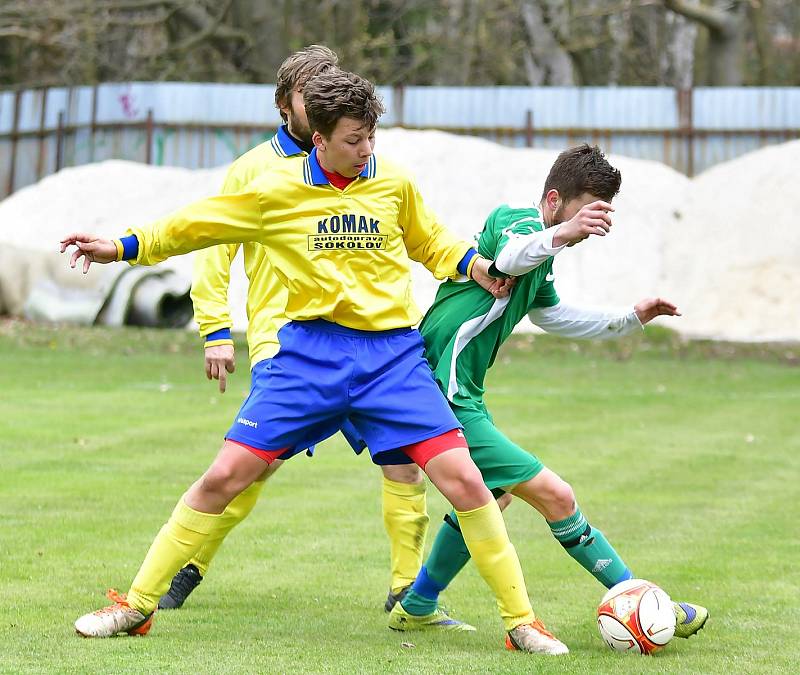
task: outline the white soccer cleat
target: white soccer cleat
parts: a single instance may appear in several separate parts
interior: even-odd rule
[[[539,654],[556,655],[569,654],[569,648],[553,636],[538,619],[531,623],[519,625],[507,633],[506,644],[507,649]]]
[[[84,637],[103,638],[111,637],[120,633],[126,633],[130,635],[144,635],[151,629],[153,613],[146,615],[128,605],[124,595],[118,593],[112,589],[107,592],[107,596],[114,604],[83,616],[76,620],[74,625],[77,633]]]

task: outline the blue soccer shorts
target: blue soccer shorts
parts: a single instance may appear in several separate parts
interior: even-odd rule
[[[286,459],[334,434],[347,419],[368,448],[374,464],[406,464],[412,461],[400,448],[433,438],[461,426],[438,388],[424,355],[424,344],[419,331],[407,328],[376,332],[353,329],[319,319],[311,321],[286,323],[279,331],[280,350],[273,358],[257,363],[253,368],[251,389],[225,439],[259,450],[284,452],[277,457]]]

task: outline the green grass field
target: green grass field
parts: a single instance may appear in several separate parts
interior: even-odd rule
[[[694,600],[711,608],[708,627],[691,641],[675,640],[655,658],[624,656],[608,651],[596,631],[594,611],[604,589],[565,555],[534,510],[518,501],[507,512],[508,529],[519,553],[536,611],[572,651],[568,657],[535,657],[502,650],[502,627],[489,591],[470,565],[443,598],[456,615],[478,626],[477,634],[439,635],[390,633],[382,608],[388,581],[388,548],[381,521],[379,471],[364,457],[354,457],[339,437],[323,444],[314,459],[294,458],[270,481],[256,510],[227,540],[207,577],[182,611],[160,613],[148,637],[82,640],[72,632],[75,617],[103,605],[106,587],[126,590],[150,542],[183,491],[211,461],[248,385],[244,349],[239,350],[240,369],[224,397],[205,378],[196,337],[187,332],[54,328],[0,322],[0,608],[0,668],[1,672],[352,673],[684,672],[689,673],[797,673],[800,581],[797,529],[800,468],[800,377],[799,348],[685,344],[661,330],[616,344],[582,344],[543,337],[516,339],[506,346],[490,376],[488,401],[500,428],[572,483],[588,519],[605,532],[637,575],[661,584],[675,599]],[[446,505],[429,485],[428,504],[434,533]]]

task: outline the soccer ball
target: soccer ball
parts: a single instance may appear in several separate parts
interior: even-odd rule
[[[606,644],[613,650],[626,653],[651,654],[663,648],[672,638],[675,630],[676,622],[671,599],[662,589],[650,582],[639,579],[629,579],[614,586],[605,594],[597,610],[599,631]]]

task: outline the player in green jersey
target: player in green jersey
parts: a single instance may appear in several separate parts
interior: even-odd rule
[[[615,338],[631,333],[658,316],[679,316],[676,306],[661,298],[645,299],[634,306],[612,312],[580,307],[560,301],[554,286],[553,260],[561,251],[592,236],[607,236],[612,226],[610,202],[620,189],[621,177],[598,148],[584,145],[562,152],[550,170],[538,208],[499,207],[490,214],[478,239],[479,254],[495,260],[491,270],[499,276],[517,276],[517,284],[509,297],[496,299],[481,292],[480,287],[466,279],[443,282],[420,328],[426,344],[426,355],[439,385],[463,427],[471,454],[487,485],[497,496],[509,493],[521,498],[542,514],[555,537],[570,556],[608,588],[634,575],[600,530],[590,525],[578,506],[571,486],[534,456],[515,444],[496,428],[483,400],[485,374],[503,343],[517,324],[527,317],[544,331],[573,338]],[[414,617],[430,614],[436,608],[438,596],[470,558],[453,511],[445,519],[428,558],[408,594],[391,612],[389,626],[399,631],[423,627]],[[701,629],[709,614],[705,608],[687,603],[675,603],[676,635],[687,638]],[[507,647],[515,650],[513,635],[508,636]]]

